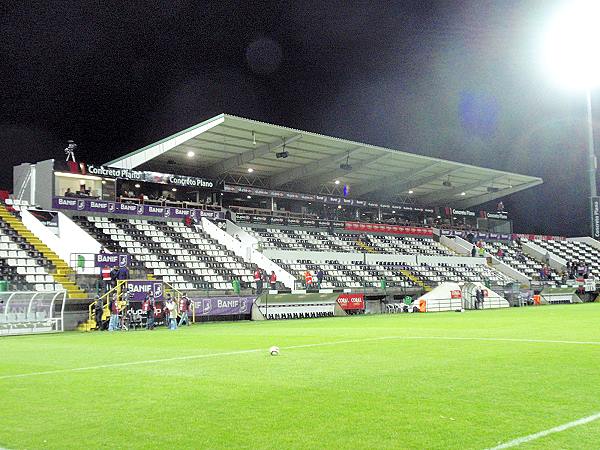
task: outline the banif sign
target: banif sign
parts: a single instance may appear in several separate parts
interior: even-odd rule
[[[107,266],[112,267],[118,266],[119,267],[126,267],[130,265],[130,255],[126,254],[106,253],[96,254],[94,259],[96,267],[103,267]]]

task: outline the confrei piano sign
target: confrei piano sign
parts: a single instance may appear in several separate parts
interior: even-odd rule
[[[592,231],[592,238],[596,239],[600,239],[600,197],[591,197],[591,209]]]
[[[139,171],[128,169],[103,166],[99,166],[87,163],[86,168],[88,174],[110,178],[115,178],[135,181],[174,185],[184,187],[211,188],[215,187],[215,181],[208,179],[181,175],[167,174],[149,171]]]

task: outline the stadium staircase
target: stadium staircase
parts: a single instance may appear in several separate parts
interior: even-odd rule
[[[74,271],[69,267],[67,263],[63,260],[30,231],[26,228],[20,220],[15,217],[7,210],[5,206],[0,204],[0,219],[3,221],[50,262],[53,266],[54,270],[51,274],[55,281],[61,284],[66,291],[69,299],[85,299],[89,297],[87,293],[80,288],[75,282],[71,281],[70,276],[74,275]]]
[[[360,240],[357,240],[355,241],[358,247],[359,247],[363,250],[369,253],[375,253],[375,250],[370,246]]]
[[[400,273],[401,273],[407,278],[417,285],[421,287],[425,292],[428,292],[432,290],[432,287],[431,287],[425,283],[425,282],[415,275],[408,270],[404,269],[400,269]]]

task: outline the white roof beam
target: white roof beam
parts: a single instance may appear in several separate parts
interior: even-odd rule
[[[346,170],[339,167],[333,168],[333,170],[328,170],[327,172],[317,176],[311,176],[306,185],[308,189],[336,179],[344,176],[350,173],[357,172],[373,163],[382,159],[390,154],[386,153],[368,160],[365,160],[361,162],[356,164],[352,164],[352,170]]]
[[[116,159],[106,163],[107,166],[129,169],[133,169],[162,155],[170,150],[223,123],[225,119],[223,115],[214,118],[193,127],[187,129],[171,137],[162,140],[158,142],[142,148],[121,158]]]
[[[232,156],[209,167],[206,172],[212,176],[216,177],[233,169],[235,169],[243,165],[261,157],[275,150],[302,138],[302,134],[297,134],[287,138],[258,146],[250,150],[247,150],[242,153]]]
[[[435,202],[442,199],[451,197],[458,194],[486,185],[490,185],[495,181],[499,179],[504,177],[504,174],[499,176],[494,177],[484,180],[478,180],[469,184],[464,185],[455,187],[450,189],[443,189],[443,190],[421,196],[419,198],[420,202],[427,203]]]
[[[443,162],[437,162],[424,168],[416,170],[409,170],[383,178],[373,180],[359,186],[353,190],[353,194],[359,196],[369,192],[378,191],[384,191],[388,194],[397,193],[409,188],[413,188],[418,186],[435,180],[441,177],[458,170],[456,166],[443,172],[430,175],[426,177],[418,178],[422,175],[429,172],[436,167],[440,166]]]
[[[522,183],[518,185],[492,193],[488,193],[466,199],[462,201],[457,202],[453,205],[457,208],[465,209],[474,206],[482,204],[500,197],[504,197],[522,190],[536,186],[542,184],[543,180],[539,178],[533,181]]]
[[[274,188],[282,185],[288,182],[304,178],[311,177],[316,173],[323,170],[330,169],[332,164],[336,164],[346,159],[349,156],[363,148],[361,147],[357,147],[350,150],[346,153],[342,155],[329,156],[325,158],[315,161],[309,163],[291,170],[282,172],[272,176],[268,181],[269,185]]]

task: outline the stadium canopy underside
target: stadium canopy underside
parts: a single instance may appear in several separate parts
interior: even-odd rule
[[[225,114],[222,114],[105,164],[121,168],[153,171],[218,179],[231,183],[299,192],[338,194],[344,185],[349,186],[349,197],[412,201],[424,205],[447,205],[459,208],[468,208],[541,184],[541,178],[473,166],[279,126]],[[276,157],[284,151],[288,157]]]

